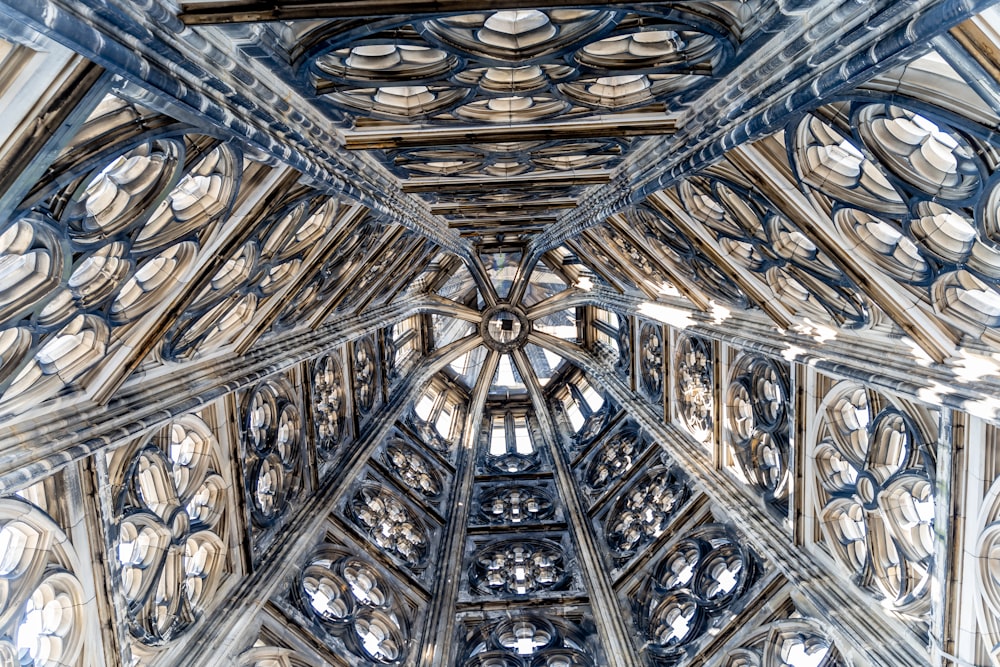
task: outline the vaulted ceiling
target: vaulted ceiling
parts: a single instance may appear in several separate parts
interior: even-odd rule
[[[628,4],[424,2],[0,0],[0,509],[0,565],[0,663],[85,666],[115,664],[533,667],[676,665],[823,667],[850,664],[1000,664],[1000,578],[995,576],[1000,402],[1000,14],[987,0],[889,2],[718,0]]]

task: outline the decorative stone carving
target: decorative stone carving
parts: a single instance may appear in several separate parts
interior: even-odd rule
[[[650,400],[656,403],[662,400],[663,392],[663,334],[661,325],[644,322],[640,325],[639,336],[639,376],[643,389]]]
[[[116,489],[116,515],[111,526],[112,566],[121,585],[131,634],[144,644],[157,647],[182,635],[215,603],[214,597],[226,566],[227,552],[225,527],[228,513],[226,484],[219,472],[221,468],[217,455],[218,444],[210,427],[196,415],[190,414],[176,419],[169,425],[117,454],[120,482]]]
[[[551,496],[539,487],[514,485],[496,488],[483,494],[479,504],[479,517],[491,524],[509,524],[534,523],[553,517],[555,510],[555,505]]]
[[[639,431],[638,426],[630,422],[622,427],[613,435],[609,437],[592,460],[586,471],[586,481],[589,488],[596,492],[602,492],[622,477],[635,463],[648,444]]]
[[[661,559],[639,594],[636,606],[637,624],[647,643],[648,654],[655,665],[672,665],[681,661],[698,640],[723,622],[727,614],[737,612],[743,603],[746,593],[762,573],[756,556],[734,529],[722,524],[708,524],[699,527],[671,547]]]
[[[733,370],[727,393],[727,421],[729,441],[733,449],[737,465],[750,486],[770,504],[782,511],[786,511],[790,489],[790,387],[788,365],[757,355],[746,355],[740,359]]]
[[[382,458],[385,463],[403,485],[412,490],[425,499],[433,501],[440,499],[444,489],[441,475],[434,469],[434,464],[407,443],[400,436],[391,437],[385,446]]]
[[[568,585],[570,578],[567,572],[563,551],[560,545],[549,540],[509,539],[490,543],[478,550],[473,557],[470,578],[472,590],[481,595],[505,596],[510,595],[521,597],[535,595],[541,592],[561,589]]]
[[[377,378],[377,354],[374,340],[369,335],[354,342],[352,364],[353,371],[355,403],[359,412],[366,415],[373,406],[377,398],[378,387]]]
[[[516,612],[505,618],[485,622],[468,634],[458,665],[465,667],[524,667],[528,665],[544,667],[595,667],[600,663],[587,636],[593,634],[592,624],[581,625],[564,619],[540,613]]]
[[[332,545],[323,545],[308,558],[299,578],[297,591],[301,606],[328,631],[342,642],[352,654],[370,663],[381,665],[399,665],[407,659],[410,646],[410,623],[400,602],[400,596],[391,583],[367,560]]]
[[[312,413],[316,440],[318,449],[323,456],[328,456],[336,450],[348,434],[347,393],[349,389],[343,371],[341,357],[337,352],[322,355],[315,363],[313,369],[311,393],[312,401]]]
[[[623,491],[605,519],[605,539],[615,558],[616,565],[620,565],[635,555],[664,532],[691,495],[691,491],[679,469],[658,466],[650,469]]]
[[[282,377],[259,384],[247,398],[243,413],[243,439],[245,448],[244,475],[247,496],[249,500],[252,519],[259,527],[268,527],[274,524],[289,507],[289,502],[301,488],[303,463],[300,451],[303,434],[302,416],[291,388]]]
[[[630,318],[621,314],[615,313],[618,320],[618,332],[617,339],[619,351],[619,356],[615,366],[616,370],[624,377],[629,377],[631,373],[632,361],[632,331]]]
[[[828,548],[852,576],[856,584],[883,599],[884,607],[917,620],[927,615],[934,564],[935,468],[933,443],[937,434],[926,429],[937,427],[932,417],[854,382],[840,382],[826,395],[819,412],[813,451],[817,516]]]
[[[367,533],[370,540],[380,549],[397,558],[413,570],[422,570],[427,564],[427,552],[429,544],[428,531],[423,521],[413,513],[409,507],[389,490],[376,483],[365,482],[354,494],[348,504],[348,515],[354,523]]]
[[[678,338],[675,356],[675,375],[677,411],[681,422],[698,441],[707,446],[711,444],[714,437],[715,409],[714,386],[714,356],[712,344],[708,339],[684,334]]]

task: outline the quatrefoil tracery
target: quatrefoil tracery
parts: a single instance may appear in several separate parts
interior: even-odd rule
[[[686,648],[717,626],[727,612],[736,612],[753,583],[761,576],[760,565],[756,556],[733,529],[723,524],[706,524],[696,529],[669,549],[640,593],[636,609],[638,626],[648,642],[648,650],[656,665],[673,665],[685,655]]]
[[[379,665],[398,665],[407,657],[410,639],[410,622],[404,613],[399,594],[392,585],[372,564],[337,547],[325,544],[310,557],[299,578],[297,591],[301,605],[326,629],[343,642],[352,654]]]
[[[398,479],[406,486],[428,500],[437,500],[443,495],[444,485],[441,475],[436,471],[433,463],[398,436],[390,439],[384,450],[382,458]]]
[[[681,473],[674,468],[658,466],[648,470],[628,488],[624,490],[605,520],[605,538],[619,562],[638,553],[640,549],[653,541],[664,532],[691,495],[691,491]]]
[[[156,646],[170,641],[189,630],[210,604],[222,577],[227,550],[224,539],[227,513],[226,483],[220,474],[216,451],[218,445],[210,427],[194,414],[179,418],[132,449],[119,453],[122,481],[116,498],[117,516],[111,531],[115,566],[121,580],[131,634],[144,644]]]
[[[619,431],[607,439],[588,467],[585,474],[588,487],[595,492],[603,492],[626,474],[637,461],[639,457],[646,449],[649,443],[642,435],[636,424],[630,422],[622,427]]]
[[[350,114],[405,121],[421,120],[494,123],[545,119],[592,110],[618,111],[665,101],[694,89],[710,75],[728,66],[733,40],[718,23],[690,12],[658,14],[647,8],[636,12],[583,9],[493,11],[428,19],[398,25],[387,19],[375,28],[316,37],[303,55],[304,72],[320,96]]]
[[[60,527],[44,512],[35,506],[16,498],[0,498],[0,665],[76,665],[82,653],[87,632],[87,614],[94,612],[76,572],[79,561],[71,543]]]
[[[109,150],[89,162],[89,171],[79,174],[56,174],[55,183],[72,181],[46,203],[19,216],[0,231],[0,263],[8,267],[0,297],[0,389],[4,399],[45,399],[74,382],[80,381],[148,319],[148,314],[180,288],[199,256],[201,248],[227,214],[240,184],[239,156],[232,148],[206,136],[136,138],[117,151]]]
[[[555,504],[550,494],[537,487],[517,485],[498,488],[484,494],[479,503],[479,516],[492,524],[515,524],[539,522],[552,517],[555,513]]]
[[[788,404],[790,400],[789,372],[786,365],[761,356],[747,355],[739,361],[734,370],[727,393],[727,416],[728,432],[736,457],[736,461],[748,482],[763,496],[765,501],[783,509],[787,507],[790,479],[790,422],[788,416]]]
[[[422,520],[399,498],[392,492],[376,483],[366,482],[355,493],[348,504],[348,514],[355,524],[364,530],[375,545],[382,550],[398,559],[414,570],[423,569],[427,564],[429,541],[428,529]]]
[[[598,664],[588,636],[593,634],[592,623],[582,624],[549,614],[519,612],[498,620],[486,621],[471,631],[465,642],[460,665],[466,667],[593,667]]]
[[[470,578],[472,588],[476,593],[498,596],[506,595],[527,596],[546,591],[559,590],[569,585],[570,577],[566,570],[565,558],[562,547],[553,541],[540,539],[531,540],[519,539],[510,539],[487,544],[475,553]]]
[[[913,416],[910,409],[875,391],[847,381],[835,386],[824,400],[815,442],[816,502],[826,543],[858,584],[882,598],[886,607],[917,620],[930,610],[929,590],[934,568],[934,453],[925,430],[933,422]]]
[[[301,412],[296,404],[291,388],[282,378],[262,384],[248,397],[243,417],[243,437],[246,444],[246,459],[244,463],[246,492],[251,501],[251,514],[254,522],[263,527],[271,526],[283,515],[301,485],[301,462],[300,453],[303,426]]]

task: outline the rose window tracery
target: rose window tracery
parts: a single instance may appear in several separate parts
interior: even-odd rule
[[[339,209],[339,202],[334,199],[314,196],[300,199],[284,206],[261,222],[250,237],[232,253],[188,308],[168,336],[166,355],[172,358],[190,358],[235,340],[266,302],[297,276],[305,258],[331,229]]]
[[[842,382],[833,388],[822,403],[814,453],[817,509],[825,541],[838,561],[852,574],[856,583],[881,597],[886,608],[920,619],[929,609],[929,592],[934,564],[934,456],[932,446],[936,436],[933,421],[873,390],[851,382]]]
[[[795,167],[817,202],[831,212],[838,231],[859,259],[887,274],[951,325],[972,336],[996,336],[994,329],[1000,325],[1000,291],[996,288],[1000,275],[1000,236],[997,232],[999,179],[991,175],[981,156],[994,149],[985,145],[992,136],[973,123],[948,123],[896,105],[858,102],[851,109],[852,125],[856,128],[850,135],[810,115],[794,129],[795,143],[788,149]]]
[[[682,473],[674,467],[653,467],[625,490],[612,508],[605,521],[605,537],[614,554],[618,563],[637,554],[641,548],[653,541],[663,533],[692,493]]]
[[[424,523],[406,504],[387,489],[376,483],[364,483],[355,493],[348,504],[348,514],[354,523],[367,533],[370,539],[377,547],[400,560],[412,569],[417,570],[426,567],[429,542],[428,530]]]
[[[671,665],[681,660],[689,647],[722,622],[726,614],[738,612],[749,589],[760,576],[761,569],[757,558],[733,528],[720,524],[707,524],[698,528],[668,550],[641,591],[636,609],[638,626],[647,642],[649,654],[656,665]]]
[[[376,369],[377,357],[374,340],[370,337],[365,337],[355,342],[353,346],[353,354],[354,392],[358,411],[366,415],[371,409],[376,401],[377,385]]]
[[[423,497],[432,500],[440,499],[443,492],[443,483],[440,474],[435,470],[431,462],[400,438],[395,437],[386,445],[382,458],[395,475],[406,487],[411,489]]]
[[[790,422],[788,416],[790,393],[789,373],[787,365],[761,356],[748,356],[741,359],[735,368],[727,392],[727,421],[729,438],[740,470],[747,481],[768,502],[782,508],[787,508],[790,479]]]
[[[410,621],[406,615],[398,592],[374,566],[365,560],[332,546],[323,546],[309,558],[299,577],[298,591],[302,607],[326,629],[343,642],[349,651],[361,659],[382,665],[394,665],[403,663],[408,655],[410,640]]]
[[[493,490],[483,494],[479,504],[479,517],[491,524],[517,524],[538,522],[554,517],[555,505],[551,496],[540,488],[517,485]]]
[[[641,435],[637,426],[630,422],[608,439],[587,468],[586,477],[587,484],[591,490],[598,492],[605,490],[622,477],[636,462],[649,443]]]
[[[75,572],[79,559],[64,532],[47,514],[35,506],[16,498],[0,498],[0,625],[0,664],[24,666],[78,665],[83,649],[85,637],[89,635],[87,615],[97,613]]]
[[[772,622],[755,631],[753,635],[739,647],[727,651],[725,660],[720,664],[724,667],[842,667],[846,664],[833,642],[825,634],[819,623],[811,619],[795,617]]]
[[[582,423],[573,435],[573,443],[578,447],[583,447],[589,444],[603,432],[615,411],[613,404],[608,396],[600,396],[601,404],[598,409],[594,410],[581,389],[572,381],[566,384],[573,402],[579,411],[582,419]]]
[[[645,249],[635,244],[611,225],[606,224],[595,228],[595,232],[611,247],[616,248],[635,270],[640,273],[654,292],[659,293],[671,286],[672,282],[669,277],[651,257]]]
[[[434,450],[448,455],[450,449],[451,443],[440,434],[435,425],[422,419],[415,414],[410,416],[407,420],[420,442]]]
[[[678,415],[685,426],[699,442],[708,445],[713,440],[714,414],[715,407],[714,394],[714,358],[711,341],[703,338],[682,334],[678,339],[675,363]]]
[[[321,356],[314,365],[312,379],[312,415],[318,447],[321,453],[327,456],[336,450],[348,434],[348,421],[346,397],[346,380],[343,373],[341,358],[337,352]]]
[[[301,486],[301,446],[303,426],[301,413],[296,403],[290,386],[284,381],[274,380],[259,386],[248,396],[243,417],[243,438],[246,449],[246,458],[244,462],[246,492],[251,502],[251,513],[254,523],[263,527],[273,525],[284,513]]]
[[[688,213],[706,226],[719,243],[722,250],[730,259],[757,275],[777,297],[783,297],[794,312],[830,317],[840,327],[857,328],[869,325],[871,307],[863,293],[814,243],[772,204],[759,195],[717,179],[698,176],[688,179],[678,186],[678,193]]]
[[[186,280],[206,239],[226,214],[239,186],[239,157],[228,147],[198,135],[182,138],[149,139],[109,157],[92,170],[78,175],[61,191],[52,194],[49,202],[12,220],[0,233],[0,263],[6,275],[0,294],[0,387],[4,399],[43,400],[83,378],[120,346],[158,304],[169,300]],[[64,183],[73,175],[58,174],[54,181]]]
[[[726,27],[707,17],[642,7],[642,13],[593,9],[525,9],[478,12],[412,21],[407,25],[389,21],[363,32],[350,27],[319,30],[301,59],[318,95],[351,114],[394,120],[501,122],[527,121],[590,110],[618,111],[666,101],[696,87],[727,65],[733,49]]]
[[[470,633],[462,654],[464,659],[459,664],[463,667],[595,667],[598,663],[588,637],[593,634],[592,623],[577,623],[561,618],[547,618],[541,614],[520,612],[498,620],[486,621]]]
[[[288,303],[275,323],[275,328],[279,330],[289,329],[315,315],[316,311],[325,308],[331,300],[337,300],[345,285],[343,278],[357,270],[384,236],[387,226],[383,221],[369,218],[358,223],[351,233],[331,251],[331,256],[315,273],[310,281]]]
[[[685,277],[711,298],[728,305],[747,310],[750,304],[749,300],[741,288],[688,240],[686,235],[670,218],[647,206],[640,205],[628,209],[623,213],[630,226],[643,234],[646,241],[657,253],[660,259],[672,272]]]
[[[470,578],[472,590],[481,595],[503,596],[507,595],[526,596],[545,591],[560,590],[569,585],[570,577],[566,570],[565,559],[562,547],[555,542],[539,539],[535,540],[513,539],[491,543],[481,548],[475,553]]]
[[[212,603],[226,566],[227,484],[218,472],[220,468],[215,452],[218,444],[210,427],[196,415],[190,414],[179,418],[126,452],[120,452],[121,479],[115,504],[119,512],[111,528],[112,560],[120,578],[131,634],[144,644],[156,646],[171,641],[188,630]]]
[[[657,325],[643,322],[640,327],[639,338],[639,353],[640,379],[644,389],[651,400],[656,401],[662,399],[663,383],[663,342],[662,329]]]

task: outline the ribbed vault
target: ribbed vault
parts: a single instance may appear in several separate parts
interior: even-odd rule
[[[0,0],[0,665],[320,667],[831,667],[845,665],[1000,665],[1000,458],[1000,63],[1000,14],[988,0],[873,2],[723,0],[530,6],[529,2],[243,2],[239,0]]]

